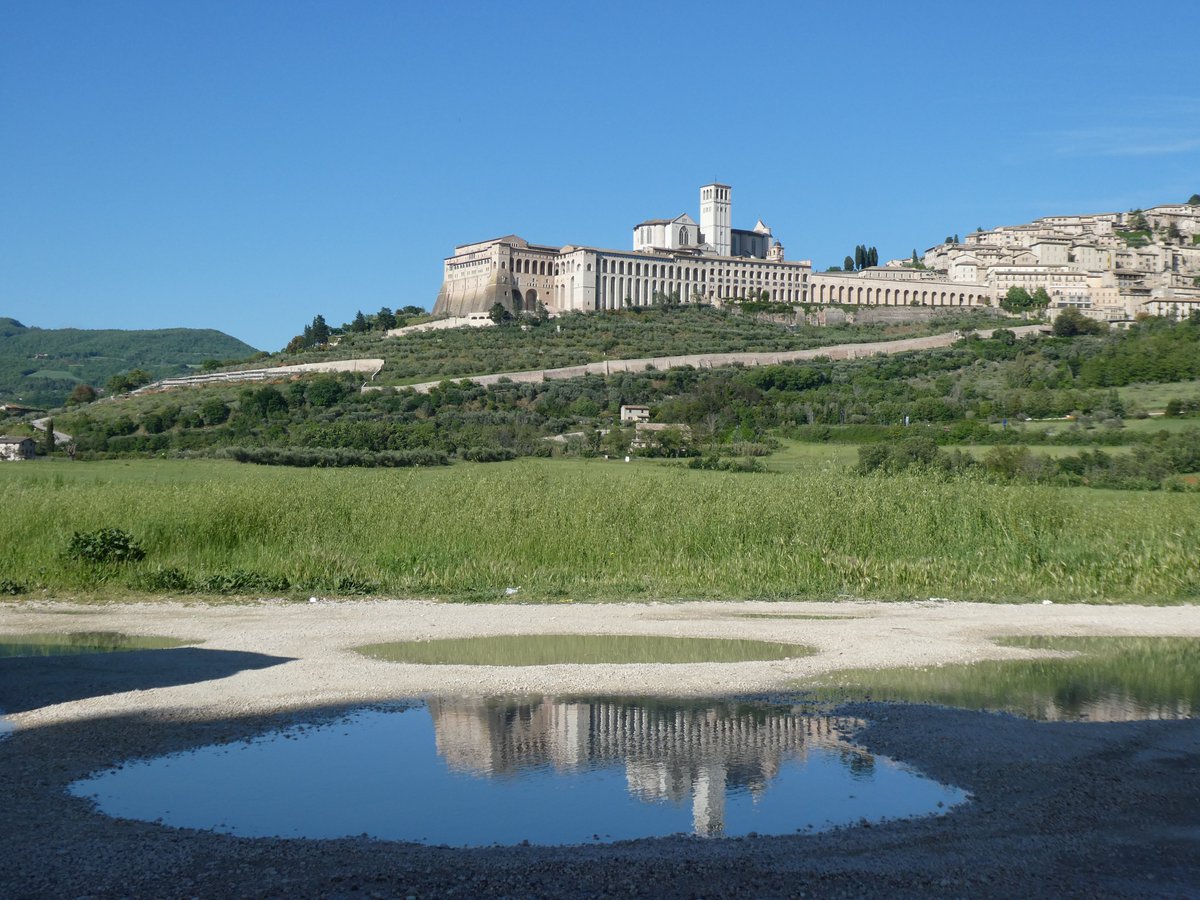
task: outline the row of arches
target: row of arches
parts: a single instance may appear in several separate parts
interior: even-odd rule
[[[984,295],[962,290],[948,290],[944,288],[860,286],[836,284],[817,283],[812,285],[812,302],[823,304],[842,304],[895,306],[918,305],[949,306],[975,305]]]
[[[548,271],[549,265],[546,260],[533,260],[526,258],[524,259],[515,259],[513,263],[513,271],[517,273],[546,275],[551,273]]]
[[[682,281],[677,280],[613,276],[600,276],[597,309],[620,309],[626,305],[647,306],[653,304],[656,295],[671,296],[678,292],[680,302],[689,302],[698,297],[705,299],[716,297],[723,299],[742,297],[759,300],[764,290],[769,295],[768,299],[777,302],[802,302],[806,299],[802,290],[798,288],[759,285],[741,291],[730,284],[711,288],[703,279],[696,281],[686,278]]]

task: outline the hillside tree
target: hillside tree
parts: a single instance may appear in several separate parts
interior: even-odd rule
[[[92,386],[85,383],[77,384],[67,401],[67,405],[78,405],[92,402],[97,399],[97,392]]]
[[[323,346],[328,344],[331,332],[329,327],[322,315],[318,314],[314,317],[311,327],[311,337],[314,346]]]

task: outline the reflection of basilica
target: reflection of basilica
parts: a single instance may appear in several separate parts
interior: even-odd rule
[[[682,802],[691,798],[695,833],[714,836],[723,833],[726,793],[746,790],[757,799],[788,758],[805,758],[809,748],[819,746],[832,751],[857,774],[869,771],[874,762],[870,755],[846,742],[841,733],[853,720],[802,715],[781,707],[727,703],[608,701],[562,701],[546,698],[522,702],[491,700],[430,700],[428,706],[434,726],[437,749],[451,769],[501,778],[525,769],[549,766],[560,771],[575,771],[623,761],[629,793],[642,800]]]

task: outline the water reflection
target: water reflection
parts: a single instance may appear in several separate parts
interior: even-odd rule
[[[783,833],[870,820],[935,813],[964,799],[963,792],[932,782],[893,761],[866,753],[843,737],[853,720],[805,715],[800,708],[752,703],[546,697],[519,701],[446,699],[430,701],[426,711],[356,713],[331,725],[290,730],[238,745],[208,748],[101,773],[72,787],[73,793],[93,798],[107,814],[247,835],[328,838],[366,833],[374,837],[462,845],[529,842],[544,844],[627,839],[685,832],[706,836]]]
[[[791,659],[812,655],[815,649],[805,645],[754,640],[616,634],[606,635],[567,634],[523,634],[382,643],[357,648],[358,652],[383,661],[432,665],[536,666],[560,664],[669,664]]]
[[[169,649],[184,646],[191,642],[160,636],[144,636],[102,631],[96,632],[44,633],[0,636],[0,658],[76,655],[152,649]]]
[[[1192,718],[1200,709],[1200,639],[1179,637],[1020,636],[997,639],[998,644],[1060,653],[1056,657],[901,669],[858,670],[835,673],[810,691],[817,699],[837,701],[867,698],[882,701],[929,702],[970,709],[1002,710],[1038,720],[1124,721]]]
[[[643,802],[690,802],[694,834],[709,836],[724,834],[726,798],[729,793],[746,793],[758,801],[788,759],[802,764],[809,752],[820,747],[843,764],[854,777],[869,776],[875,767],[872,755],[845,742],[843,732],[854,720],[798,715],[784,709],[733,705],[659,705],[612,700],[562,701],[546,698],[527,702],[443,700],[429,702],[437,749],[451,770],[495,777],[519,776],[521,772],[548,767],[563,773],[622,764],[628,793]]]

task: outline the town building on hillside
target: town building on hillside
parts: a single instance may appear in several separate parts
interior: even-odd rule
[[[664,302],[720,304],[744,299],[794,305],[806,304],[967,306],[992,305],[995,299],[992,289],[963,277],[951,280],[942,272],[923,272],[892,265],[862,271],[814,274],[809,260],[787,261],[783,245],[760,218],[752,229],[732,228],[731,186],[714,182],[701,187],[699,222],[686,213],[669,218],[646,219],[633,227],[632,251],[569,245],[562,247],[532,244],[515,234],[460,246],[444,262],[444,279],[433,309],[434,315],[458,317],[489,312],[497,302],[512,312],[532,312],[544,307],[551,314],[648,306]],[[1035,253],[1021,261],[1038,262]]]
[[[968,234],[962,243],[948,242],[927,249],[922,261],[927,270],[943,274],[951,281],[987,285],[999,301],[1014,286],[1033,292],[1041,287],[1051,296],[1050,312],[1073,307],[1092,317],[1115,322],[1131,320],[1138,314],[1183,316],[1196,306],[1192,295],[1200,284],[1200,247],[1193,239],[1200,231],[1200,205],[1160,205],[1144,211],[1043,217],[1027,224],[1000,227]]]
[[[0,461],[16,461],[32,459],[35,455],[35,443],[32,438],[16,436],[0,436]]]
[[[650,410],[648,406],[638,405],[622,405],[620,408],[620,422],[625,423],[650,422]]]
[[[742,298],[799,304],[806,302],[811,261],[786,261],[783,247],[760,218],[752,229],[732,228],[731,186],[715,183],[700,188],[700,222],[685,214],[670,218],[646,220],[634,226],[631,251],[571,245],[560,247],[532,244],[515,234],[460,246],[444,262],[444,279],[433,309],[434,314],[460,316],[489,311],[497,302],[513,312],[535,311],[542,305],[551,313],[618,309],[649,306],[659,302],[717,302]]]

